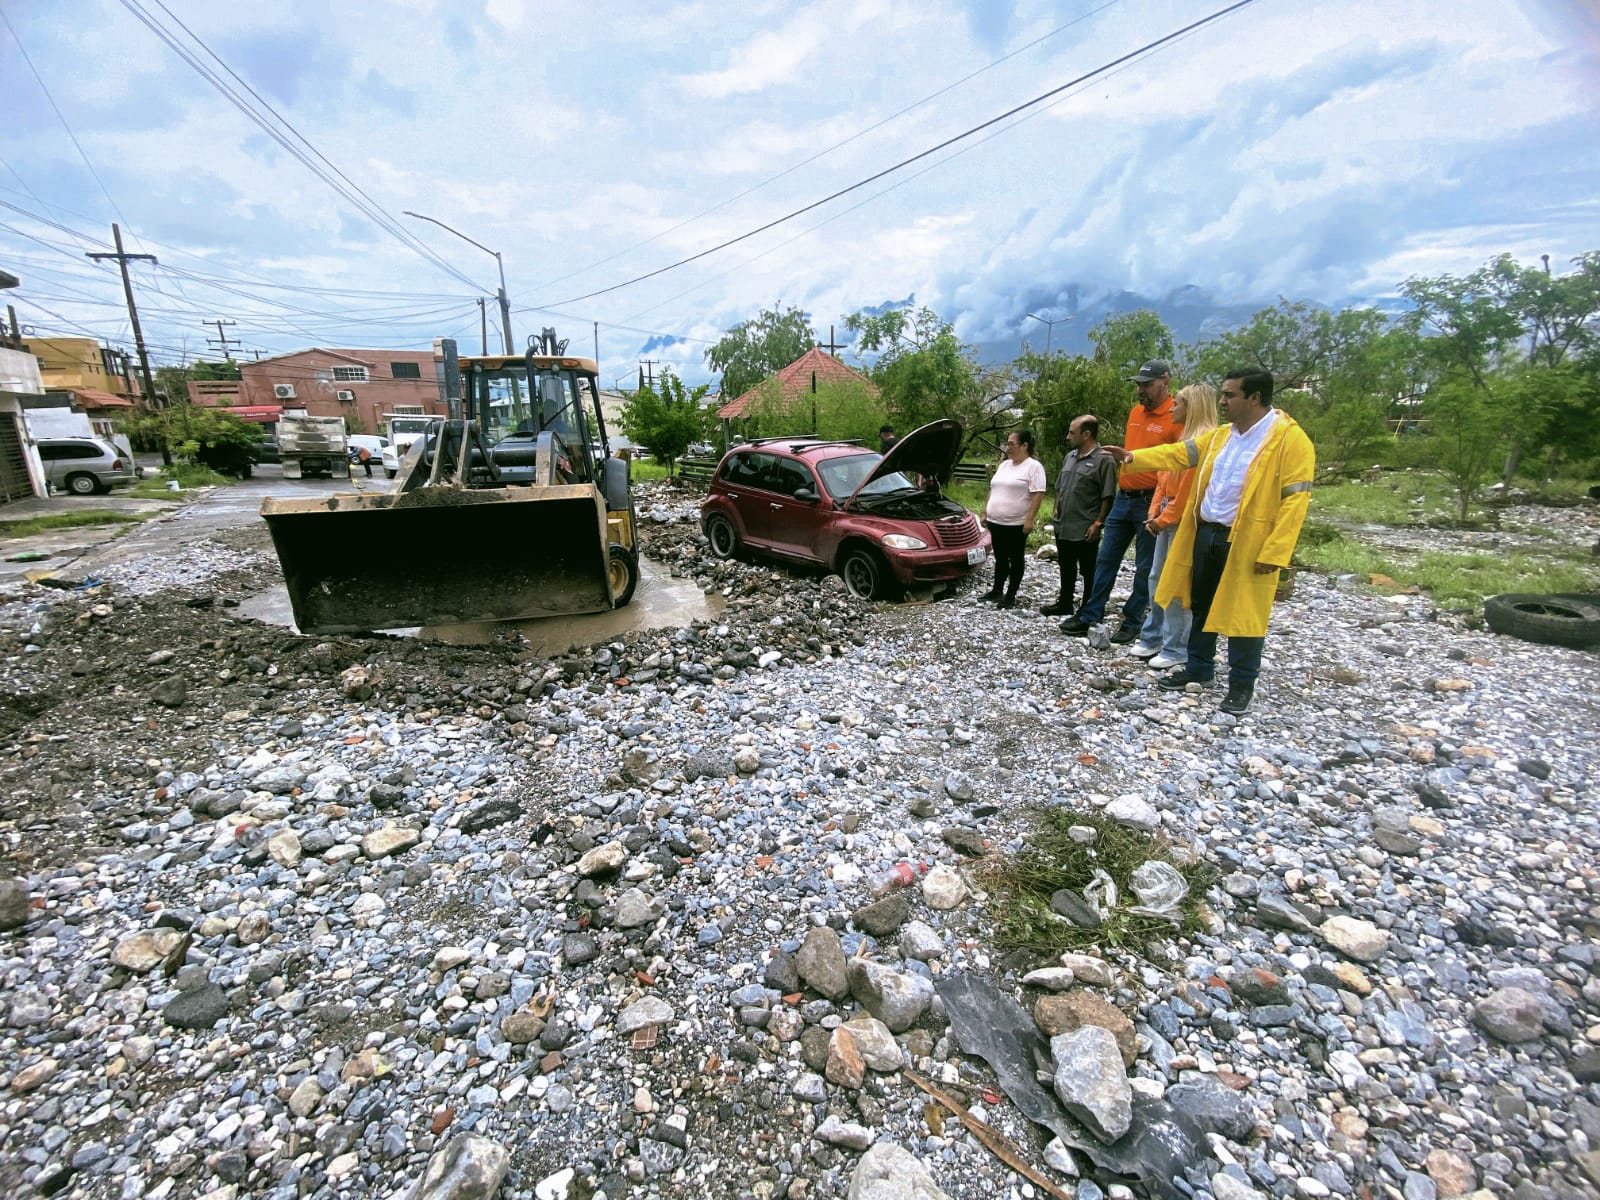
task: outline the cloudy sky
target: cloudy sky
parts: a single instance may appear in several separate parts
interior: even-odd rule
[[[1192,328],[1289,296],[1331,304],[1384,301],[1409,274],[1468,271],[1500,251],[1561,262],[1600,245],[1600,5],[1582,0],[1259,0],[1107,72],[1099,69],[1222,8],[1179,0],[859,0],[624,3],[617,0],[316,0],[237,5],[161,0],[0,0],[0,73],[7,116],[0,131],[0,265],[24,280],[7,298],[39,335],[92,332],[114,344],[132,344],[114,268],[86,260],[120,220],[130,249],[160,258],[133,268],[147,338],[159,363],[206,354],[209,319],[233,319],[227,335],[267,354],[313,345],[423,348],[441,334],[478,349],[478,295],[494,292],[496,262],[485,252],[403,212],[431,215],[503,255],[516,342],[546,324],[592,353],[596,321],[603,376],[630,376],[645,356],[704,380],[703,350],[725,329],[771,305],[803,307],[823,333],[851,311],[915,297],[992,355],[1045,341],[1044,315],[1068,349],[1104,314],[1148,301]],[[1090,80],[769,230],[638,283],[631,281],[777,220],[1086,75]],[[157,31],[239,95],[260,121],[237,108]]]

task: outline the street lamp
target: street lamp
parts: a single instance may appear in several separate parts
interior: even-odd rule
[[[1047,325],[1047,347],[1046,356],[1050,358],[1053,339],[1053,324],[1070,322],[1074,318],[1070,315],[1066,317],[1053,319],[1047,319],[1032,313],[1026,313],[1027,317]]]
[[[509,356],[513,353],[509,303],[506,290],[502,257],[500,253],[489,248],[437,219],[408,210],[403,210],[404,215],[429,222],[438,226],[491,255],[496,259],[499,275],[499,287],[497,295],[501,318],[505,354]]]

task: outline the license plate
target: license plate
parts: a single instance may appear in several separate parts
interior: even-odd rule
[[[986,549],[981,546],[968,548],[967,555],[967,561],[969,565],[979,564],[985,561],[986,555]]]

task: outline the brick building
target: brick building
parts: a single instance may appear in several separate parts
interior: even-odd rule
[[[192,382],[188,385],[192,404],[253,409],[303,410],[311,415],[344,417],[352,432],[381,432],[383,415],[407,410],[442,416],[447,414],[439,400],[432,351],[313,348],[240,364],[241,380]]]

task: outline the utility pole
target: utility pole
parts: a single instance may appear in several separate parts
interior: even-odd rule
[[[231,357],[228,349],[230,344],[242,345],[241,341],[229,338],[224,331],[224,326],[233,326],[237,323],[231,320],[215,319],[202,323],[208,326],[215,326],[218,332],[218,340],[207,339],[207,345],[219,349],[225,362]]]
[[[653,367],[658,364],[659,360],[640,360],[640,388],[648,386],[653,387],[654,380]]]
[[[147,260],[154,264],[158,261],[155,256],[148,254],[127,254],[123,248],[119,224],[113,223],[113,237],[116,253],[89,252],[85,255],[94,260],[115,259],[119,265],[133,333],[139,360],[147,407],[156,405],[156,399],[153,378],[150,370],[147,350],[143,339],[127,265],[130,260]],[[164,466],[171,466],[173,461],[167,439],[163,435],[161,447]]]
[[[487,329],[486,302],[483,297],[479,297],[477,303],[480,310],[481,354],[487,358],[488,353],[487,344]]]

